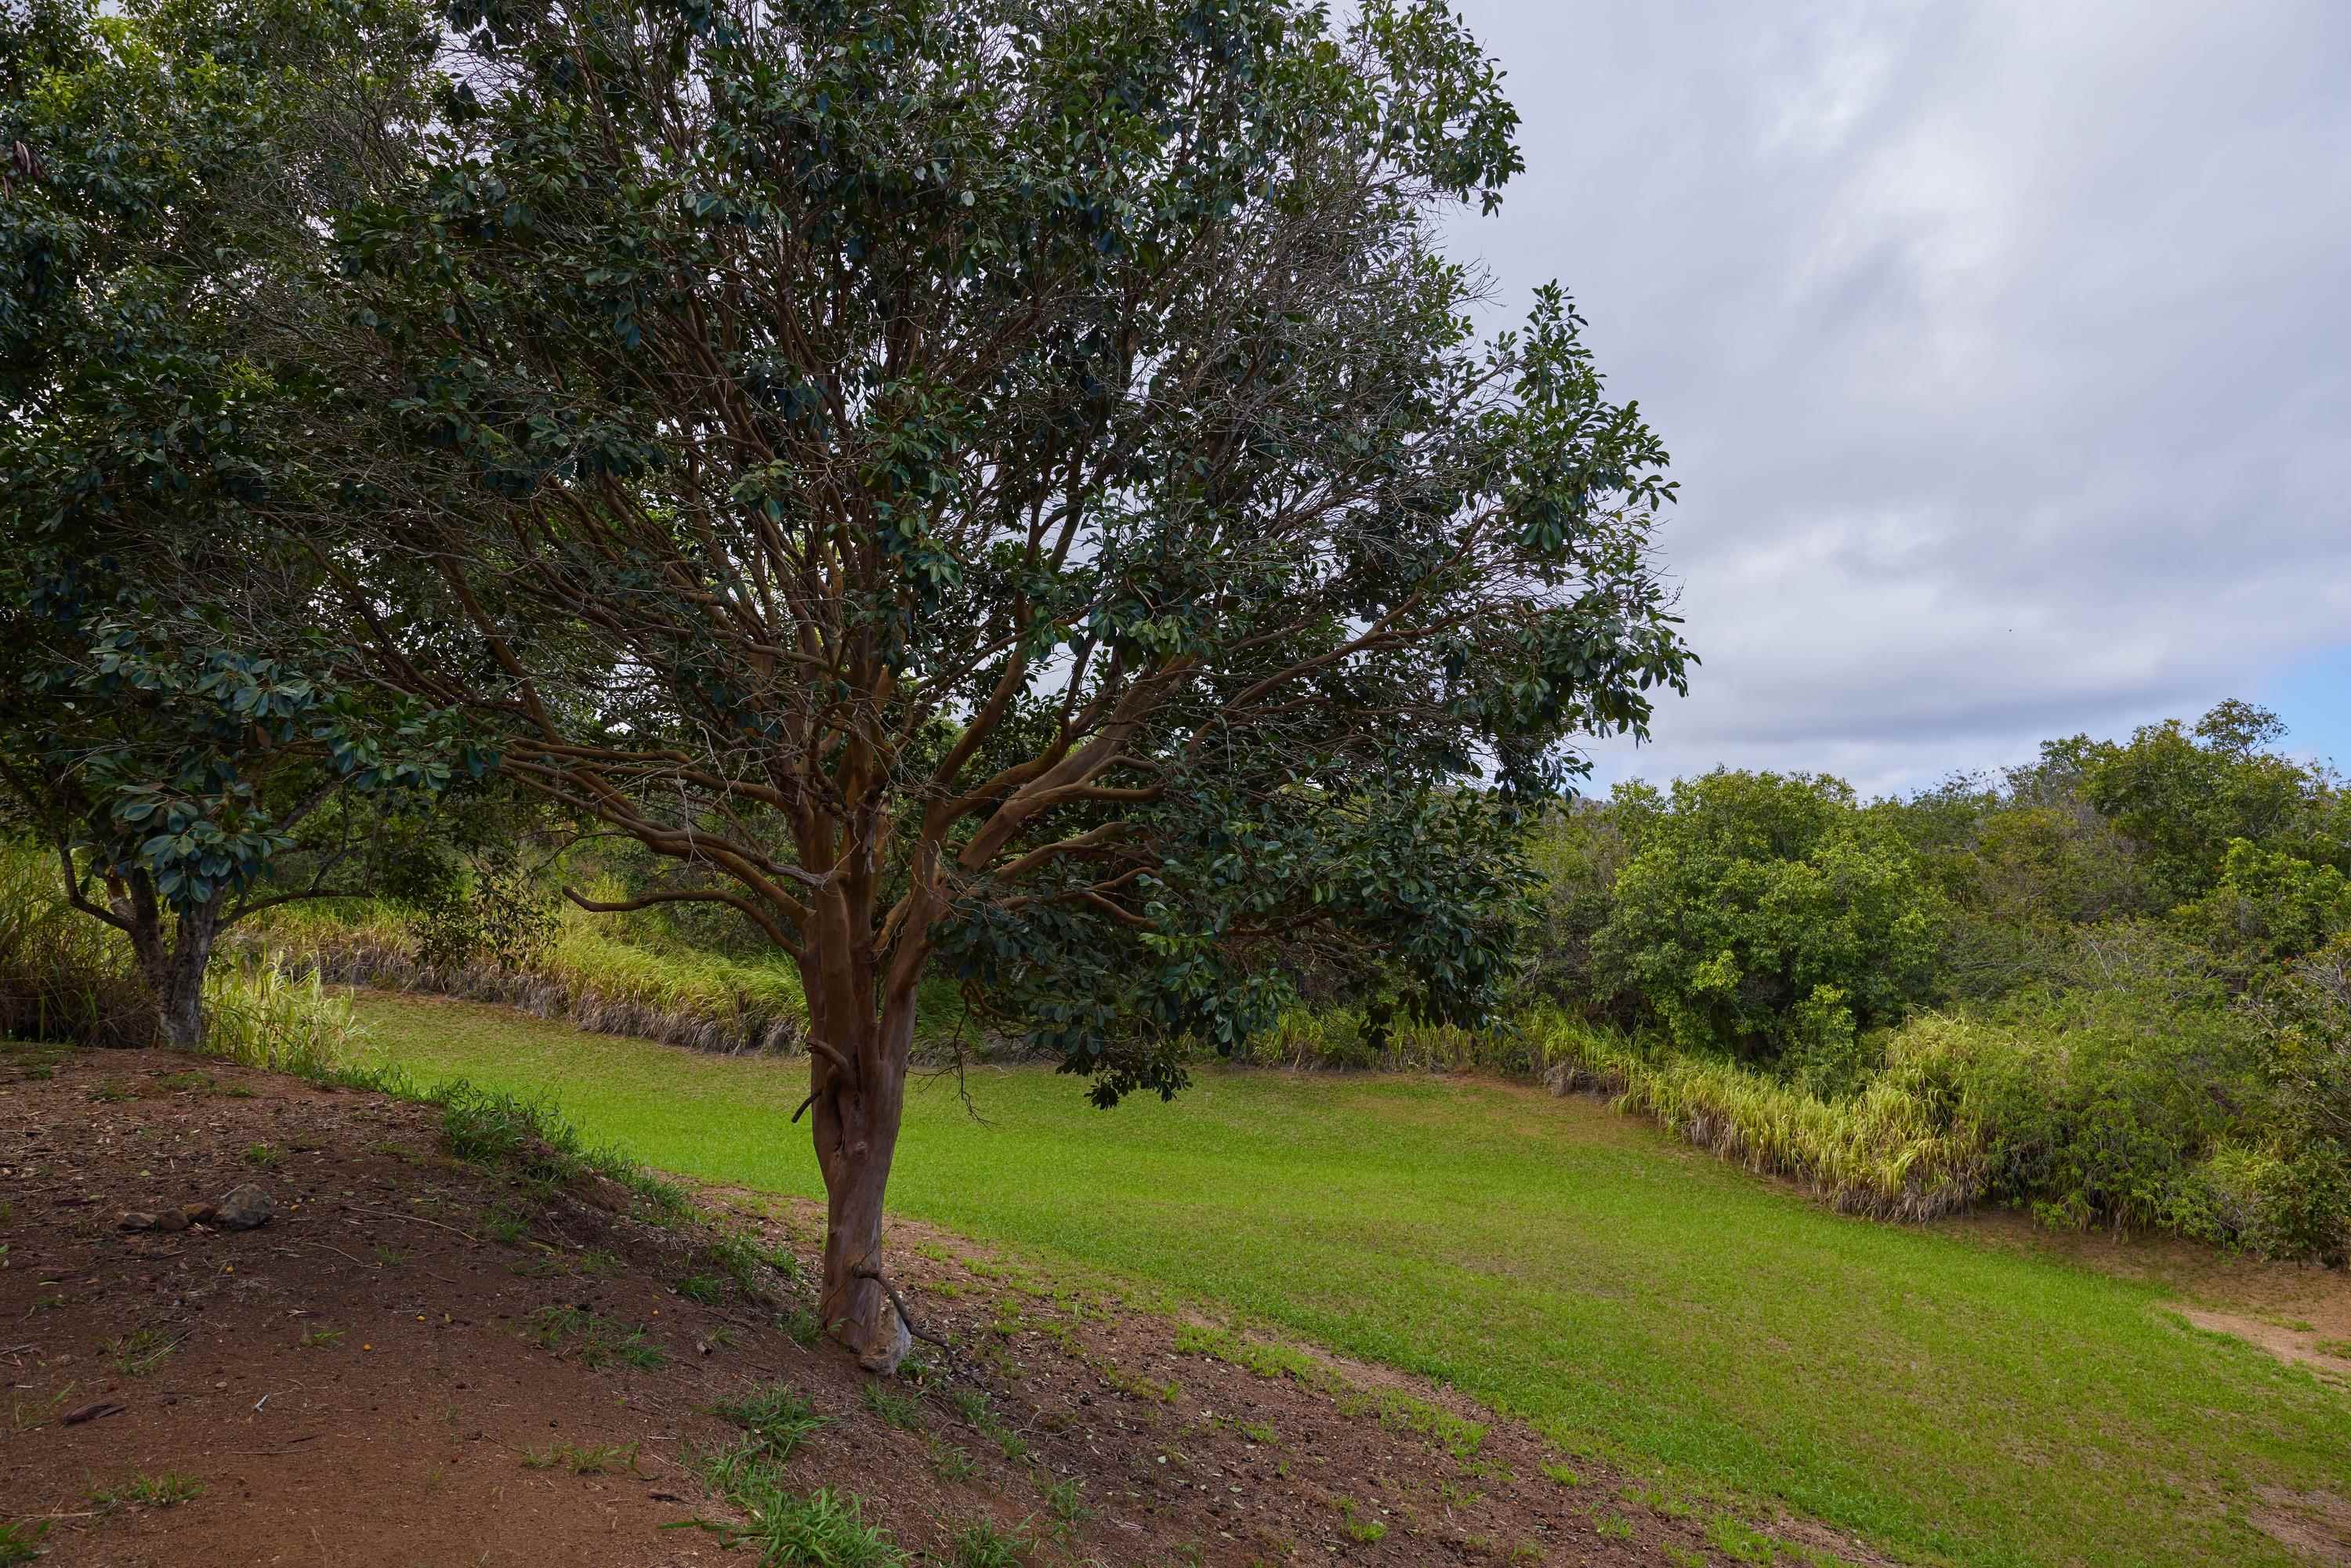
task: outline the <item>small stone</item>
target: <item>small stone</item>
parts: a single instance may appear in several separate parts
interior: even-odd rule
[[[124,1214],[119,1223],[119,1228],[124,1231],[142,1231],[155,1228],[158,1218],[153,1214],[141,1211],[131,1211]]]
[[[177,1232],[186,1229],[190,1222],[184,1210],[178,1208],[166,1208],[158,1212],[153,1218],[152,1228],[163,1232]]]
[[[256,1185],[247,1184],[237,1187],[224,1196],[217,1207],[215,1220],[223,1228],[235,1230],[250,1229],[267,1223],[274,1214],[275,1207],[267,1194]]]
[[[183,1206],[182,1212],[191,1224],[212,1224],[217,1219],[217,1207],[210,1204],[192,1204]]]

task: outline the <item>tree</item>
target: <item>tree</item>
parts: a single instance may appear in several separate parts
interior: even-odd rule
[[[2164,904],[2185,903],[2208,894],[2220,882],[2229,844],[2235,839],[2351,868],[2351,847],[2339,831],[2340,793],[2327,770],[2304,767],[2270,749],[2286,732],[2274,713],[2232,699],[2216,706],[2190,730],[2177,719],[2139,727],[2127,744],[2101,746],[2092,750],[2081,788],[2091,806],[2147,852],[2153,886]]]
[[[1857,808],[1851,787],[1831,777],[1717,771],[1676,784],[1665,809],[1641,828],[1635,852],[1615,879],[1614,907],[1593,940],[1593,970],[1639,1014],[1653,1018],[1685,1049],[1729,1051],[1771,1062],[1790,1054],[1821,1057],[1830,1068],[1852,1055],[1857,1030],[1897,1021],[1929,980],[1943,908],[1889,821]]]
[[[1632,406],[1609,402],[1564,294],[1545,289],[1525,330],[1478,340],[1476,277],[1437,253],[1436,224],[1457,203],[1491,204],[1520,162],[1497,69],[1442,5],[1373,0],[1343,28],[1301,0],[701,0],[689,4],[465,5],[451,12],[463,68],[445,96],[428,179],[350,214],[340,230],[356,333],[315,346],[347,397],[320,409],[315,447],[352,455],[340,504],[310,522],[383,681],[505,727],[505,774],[674,859],[674,880],[613,908],[697,900],[731,907],[799,963],[810,1014],[812,1133],[829,1197],[822,1315],[873,1366],[893,1365],[907,1343],[878,1250],[920,980],[938,972],[1093,1078],[1097,1101],[1180,1088],[1184,1041],[1227,1046],[1269,1019],[1299,954],[1376,982],[1389,1009],[1467,1022],[1498,995],[1526,886],[1512,810],[1574,776],[1573,735],[1644,730],[1653,687],[1683,687],[1687,656],[1648,552],[1667,454]]]
[[[288,413],[318,394],[298,365],[271,360],[266,325],[286,315],[285,291],[323,248],[319,215],[355,196],[391,164],[378,132],[388,111],[408,101],[433,37],[397,7],[286,2],[253,9],[165,0],[103,16],[87,4],[41,4],[0,26],[0,140],[12,160],[0,217],[0,370],[10,413],[1,423],[0,782],[18,821],[54,852],[71,903],[130,938],[166,1040],[187,1047],[200,1039],[202,983],[216,938],[237,920],[283,901],[353,892],[455,779],[487,772],[489,754],[465,751],[450,716],[334,679],[345,659],[314,632],[318,570],[263,518],[305,483]]]

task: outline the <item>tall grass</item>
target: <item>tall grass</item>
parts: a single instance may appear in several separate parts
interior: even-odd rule
[[[1544,1035],[1554,1063],[1545,1079],[1555,1092],[1596,1092],[1614,1095],[1614,1109],[1652,1118],[1665,1130],[1752,1171],[1792,1178],[1841,1210],[1887,1218],[1925,1219],[1959,1211],[1983,1197],[1989,1166],[1988,1138],[1949,1071],[1949,1035],[1930,1030],[1897,1035],[1886,1069],[1855,1096],[1831,1100],[1802,1092],[1735,1063],[1671,1055],[1646,1056],[1620,1038],[1564,1018],[1546,1017],[1526,1026]]]
[[[716,1052],[794,1052],[805,1036],[806,1008],[795,976],[782,964],[754,965],[691,950],[655,952],[618,940],[591,915],[567,909],[550,945],[517,966],[477,960],[455,964],[427,963],[408,925],[392,910],[372,904],[317,904],[274,911],[245,941],[296,970],[312,971],[331,984],[430,993],[515,1006],[539,1018],[559,1019],[593,1032],[630,1035]]]
[[[115,1048],[152,1044],[156,1031],[154,1016],[127,942],[120,933],[68,904],[53,862],[23,847],[0,845],[0,1036]]]
[[[1824,1100],[1731,1062],[1644,1052],[1617,1033],[1554,1012],[1538,1011],[1479,1030],[1401,1024],[1375,1042],[1353,1009],[1293,1009],[1244,1051],[1243,1062],[1299,1070],[1479,1071],[1541,1081],[1559,1093],[1583,1092],[1608,1096],[1618,1112],[1652,1118],[1668,1132],[1752,1171],[1792,1178],[1844,1212],[1917,1220],[1955,1212],[1982,1197],[1987,1156],[1983,1134],[1959,1112],[1937,1060],[1922,1050],[1915,1061],[1890,1065],[1858,1096]]]
[[[205,1052],[247,1066],[292,1074],[315,1081],[330,1081],[356,1057],[365,1034],[348,999],[328,990],[315,970],[296,975],[272,962],[217,961],[205,979]]]

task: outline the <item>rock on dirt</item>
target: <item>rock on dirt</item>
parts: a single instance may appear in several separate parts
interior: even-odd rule
[[[215,1221],[224,1229],[240,1230],[255,1228],[268,1222],[275,1213],[274,1202],[264,1190],[256,1185],[246,1184],[231,1190],[217,1204]]]

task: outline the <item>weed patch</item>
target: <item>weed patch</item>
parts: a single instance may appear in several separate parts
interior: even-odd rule
[[[893,1390],[878,1380],[865,1382],[863,1388],[863,1398],[867,1407],[890,1426],[905,1431],[922,1431],[925,1427],[920,1403],[916,1398]]]
[[[117,1487],[93,1490],[89,1498],[93,1508],[104,1511],[129,1505],[158,1509],[166,1509],[194,1500],[205,1491],[203,1484],[193,1477],[178,1473],[168,1472],[155,1475],[137,1475]]]
[[[167,1337],[159,1331],[141,1328],[109,1343],[106,1348],[110,1364],[123,1375],[137,1377],[148,1375],[167,1360],[178,1347],[180,1340]]]
[[[778,1383],[714,1406],[715,1414],[747,1431],[758,1452],[772,1462],[781,1463],[831,1420],[819,1413],[796,1388]]]
[[[576,1354],[582,1364],[593,1370],[617,1364],[643,1370],[657,1369],[666,1364],[667,1354],[641,1329],[627,1329],[583,1308],[551,1304],[532,1314],[535,1335],[542,1347],[559,1354],[568,1349]]]
[[[527,1450],[521,1458],[524,1468],[535,1469],[563,1469],[580,1476],[633,1473],[640,1448],[639,1444],[581,1447],[560,1442],[545,1449]]]

